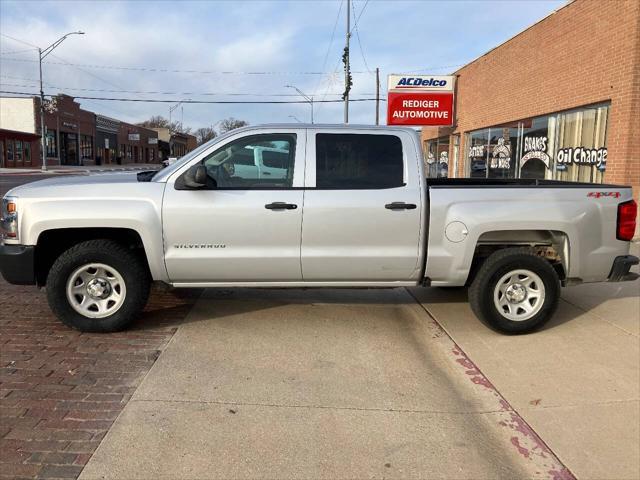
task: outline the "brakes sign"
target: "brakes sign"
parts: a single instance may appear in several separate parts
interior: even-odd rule
[[[449,126],[453,124],[454,76],[414,75],[392,75],[388,75],[387,120],[387,125],[439,126]]]

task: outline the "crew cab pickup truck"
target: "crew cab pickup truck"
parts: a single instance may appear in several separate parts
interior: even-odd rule
[[[469,301],[477,316],[500,332],[523,333],[539,327],[552,316],[558,302],[560,286],[588,282],[633,280],[639,276],[629,270],[639,259],[628,254],[638,211],[629,186],[525,180],[425,179],[419,136],[414,130],[389,127],[295,125],[251,126],[233,131],[208,142],[159,172],[124,173],[61,177],[25,184],[6,193],[2,208],[3,243],[0,249],[0,269],[7,282],[45,286],[50,307],[65,324],[83,331],[111,332],[126,327],[146,304],[151,281],[165,282],[175,287],[407,287],[412,286],[469,287]],[[272,153],[273,175],[259,175],[245,164],[255,165],[256,152]]]

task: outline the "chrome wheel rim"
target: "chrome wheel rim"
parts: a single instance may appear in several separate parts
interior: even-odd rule
[[[126,296],[126,285],[122,276],[115,268],[99,263],[88,263],[76,269],[68,278],[66,289],[68,302],[75,311],[88,318],[102,318],[112,315],[122,307]]]
[[[545,289],[544,284],[539,276],[530,270],[518,269],[503,275],[496,285],[494,291],[494,304],[499,313],[504,317],[513,321],[524,321],[529,319],[536,315],[541,309],[544,303],[545,297]]]

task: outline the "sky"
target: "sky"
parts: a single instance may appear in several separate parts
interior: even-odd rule
[[[157,114],[169,118],[169,109],[181,100],[262,101],[303,100],[289,84],[315,99],[315,123],[343,123],[343,103],[318,103],[319,100],[340,100],[345,85],[341,59],[346,33],[346,0],[237,1],[66,1],[0,0],[0,91],[38,93],[38,56],[36,46],[44,48],[69,31],[84,30],[85,35],[70,36],[44,60],[43,73],[45,94],[65,93],[74,96],[170,100],[169,103],[124,102],[78,99],[83,108],[135,124]],[[566,0],[506,1],[352,0],[350,57],[353,80],[352,99],[375,98],[375,67],[380,67],[381,98],[386,97],[386,76],[392,73],[449,74],[566,4]],[[303,104],[181,104],[170,115],[193,129],[212,125],[229,115],[253,124],[310,121],[310,105]],[[375,101],[350,103],[350,123],[369,124],[375,123]],[[386,103],[380,103],[381,124],[385,122]]]

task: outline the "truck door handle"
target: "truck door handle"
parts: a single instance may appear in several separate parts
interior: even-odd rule
[[[262,174],[265,175],[271,175],[271,172],[263,171]]]
[[[412,210],[417,208],[416,204],[410,204],[402,202],[394,202],[385,205],[386,210],[387,209],[394,210]]]
[[[274,202],[272,203],[264,205],[266,209],[273,210],[292,210],[297,209],[297,205],[284,202]]]

